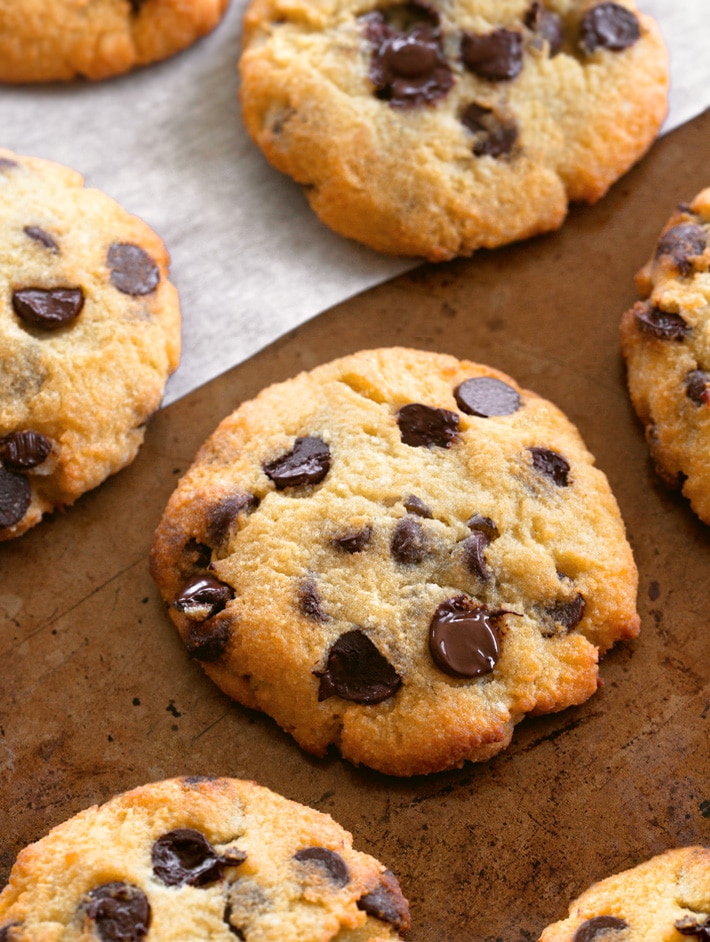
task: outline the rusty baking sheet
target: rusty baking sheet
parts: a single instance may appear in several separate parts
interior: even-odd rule
[[[137,462],[74,506],[12,543],[0,544],[0,770],[0,884],[20,847],[86,806],[146,781],[182,774],[222,774],[255,779],[284,795],[330,813],[354,834],[356,846],[379,857],[398,874],[412,907],[411,942],[536,940],[545,924],[563,916],[571,899],[593,881],[673,846],[710,841],[709,533],[682,499],[666,492],[652,473],[642,434],[626,396],[617,329],[622,312],[636,299],[633,279],[673,206],[709,184],[710,112],[659,141],[645,160],[595,206],[574,208],[561,232],[438,267],[426,266],[346,302],[296,330],[247,362],[155,416]],[[603,688],[582,707],[520,724],[510,748],[489,763],[403,781],[351,766],[333,754],[320,761],[306,755],[271,720],[228,701],[187,656],[148,576],[147,554],[152,533],[180,473],[222,417],[266,384],[350,351],[392,343],[448,352],[494,365],[558,404],[578,426],[617,495],[640,571],[641,637],[612,651],[602,664]]]

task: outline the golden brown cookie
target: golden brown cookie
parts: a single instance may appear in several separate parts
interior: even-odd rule
[[[187,650],[224,691],[245,705],[266,711],[307,750],[321,756],[333,742],[346,758],[398,776],[430,772],[493,756],[509,743],[514,725],[529,713],[545,713],[583,702],[598,689],[598,653],[639,631],[635,603],[637,575],[615,499],[575,428],[555,406],[493,369],[445,355],[397,348],[360,352],[268,388],[224,420],[204,446],[172,496],[153,542],[152,571]]]

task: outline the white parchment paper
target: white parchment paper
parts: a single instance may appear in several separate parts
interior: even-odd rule
[[[269,167],[242,128],[237,100],[240,29],[245,0],[235,0],[218,30],[190,49],[165,62],[107,82],[0,88],[0,144],[15,151],[60,161],[83,173],[89,185],[99,187],[153,227],[165,241],[172,256],[172,278],[180,292],[183,317],[183,354],[181,366],[169,382],[164,403],[169,403],[243,360],[290,329],[352,295],[412,267],[414,261],[384,257],[333,234],[315,218],[298,186]],[[710,106],[710,20],[707,0],[643,0],[640,7],[658,19],[670,50],[672,71],[670,112],[664,132],[690,119]]]

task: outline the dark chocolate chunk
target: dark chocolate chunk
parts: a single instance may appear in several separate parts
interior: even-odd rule
[[[264,472],[274,483],[278,489],[308,484],[316,484],[323,480],[330,468],[330,450],[327,444],[317,437],[310,436],[297,438],[291,451],[270,462],[263,465]]]
[[[344,859],[337,853],[324,847],[308,847],[297,851],[294,855],[294,859],[302,863],[313,863],[325,872],[329,881],[334,885],[338,887],[346,886],[350,880],[350,872]]]
[[[674,922],[674,927],[681,935],[688,936],[693,936],[703,942],[710,942],[710,915],[705,916],[693,914],[684,916]]]
[[[378,885],[357,901],[357,907],[372,917],[388,923],[402,935],[406,933],[410,926],[410,914],[407,900],[403,895],[398,881],[391,871],[385,870],[380,876]]]
[[[84,294],[81,288],[27,288],[14,291],[12,297],[13,310],[21,319],[32,326],[47,330],[53,330],[68,325],[77,318],[84,305]]]
[[[238,939],[245,942],[246,938],[242,929],[240,928],[232,921],[233,917],[233,905],[229,901],[225,904],[225,908],[223,914],[223,920],[232,934]]]
[[[409,565],[420,563],[424,557],[426,548],[426,539],[424,530],[419,522],[408,516],[399,520],[393,532],[390,547],[392,558],[399,563]]]
[[[134,243],[113,243],[110,247],[107,254],[107,262],[111,271],[110,280],[114,287],[121,292],[133,296],[140,296],[149,294],[157,288],[160,280],[160,271],[154,260],[144,249]]]
[[[137,942],[147,936],[151,918],[151,908],[145,893],[138,887],[128,883],[116,881],[103,884],[91,890],[85,899],[84,910],[87,916],[94,924],[94,932],[102,942]]]
[[[444,409],[432,407],[416,403],[410,403],[400,408],[397,414],[397,420],[402,441],[406,444],[413,447],[420,447],[437,446],[447,448],[458,439],[459,417],[457,413]]]
[[[682,223],[672,227],[663,234],[658,243],[655,257],[670,256],[681,274],[687,276],[695,269],[695,265],[692,259],[702,255],[707,245],[707,230],[701,226],[693,223]]]
[[[524,20],[524,25],[548,44],[550,58],[556,56],[562,47],[563,39],[562,21],[559,15],[549,10],[538,0],[534,0],[526,13]]]
[[[43,434],[30,430],[20,430],[12,433],[0,439],[0,458],[5,466],[16,471],[28,470],[37,466],[44,462],[51,452],[51,442]]]
[[[620,51],[633,45],[640,37],[640,26],[637,18],[631,10],[615,2],[602,2],[587,11],[582,18],[580,26],[580,42],[583,49],[590,54],[598,48],[614,51]]]
[[[178,828],[163,835],[154,842],[151,853],[153,871],[158,879],[168,886],[201,886],[221,880],[225,866],[237,866],[247,858],[243,851],[234,850],[219,856],[201,832],[190,828]]]
[[[560,626],[566,633],[577,627],[583,616],[585,608],[585,601],[582,595],[578,593],[573,599],[566,601],[558,601],[546,607],[544,617],[550,621],[555,625]]]
[[[244,492],[237,492],[222,498],[219,502],[210,508],[207,514],[207,529],[209,538],[217,544],[222,543],[227,536],[232,525],[240,513],[254,510],[258,505],[258,499],[250,493]]]
[[[429,646],[431,655],[436,665],[447,674],[457,677],[473,678],[492,672],[500,656],[500,644],[498,632],[494,621],[502,612],[494,612],[462,594],[446,600],[438,606],[431,620],[429,632]]]
[[[475,530],[472,534],[463,541],[463,550],[466,566],[470,573],[483,581],[488,581],[489,575],[485,554],[485,550],[489,543],[489,536],[482,530]]]
[[[523,61],[523,36],[519,31],[500,28],[488,33],[481,34],[464,31],[461,44],[461,58],[466,67],[480,77],[492,81],[512,80],[521,72]]]
[[[201,575],[188,582],[173,602],[174,608],[192,618],[203,620],[212,616],[224,609],[228,601],[234,598],[234,590],[228,585],[209,575]]]
[[[202,662],[213,662],[219,659],[226,649],[230,635],[230,622],[228,618],[219,618],[209,617],[202,621],[198,621],[191,625],[185,640],[185,646],[190,657]]]
[[[314,673],[320,680],[318,700],[322,701],[334,695],[353,702],[365,704],[376,704],[394,695],[401,685],[401,678],[369,638],[359,629],[354,629],[340,636],[332,646],[329,652],[325,671]]]
[[[710,404],[710,373],[699,369],[689,371],[685,378],[686,395],[698,406]]]
[[[568,487],[570,467],[566,459],[558,453],[550,449],[542,447],[532,447],[528,449],[531,454],[533,466],[536,471],[551,480],[559,487]]]
[[[480,105],[474,102],[468,105],[461,118],[462,124],[476,136],[472,151],[475,156],[484,156],[499,157],[509,155],[513,149],[518,137],[518,128],[514,121],[510,120],[505,121],[498,117],[492,108]]]
[[[649,302],[637,302],[633,309],[638,326],[646,334],[656,339],[681,341],[689,334],[691,329],[682,316],[675,312],[666,312]]]
[[[302,614],[314,621],[319,622],[327,621],[327,617],[321,606],[321,600],[314,579],[305,579],[299,586],[297,595],[299,608]]]
[[[28,237],[40,243],[54,254],[57,254],[59,250],[57,243],[51,235],[41,228],[37,226],[25,226],[23,230]]]
[[[502,416],[514,413],[520,408],[521,402],[519,394],[514,388],[502,381],[493,377],[484,376],[469,379],[460,384],[454,391],[456,401],[460,409],[465,413],[480,417]]]
[[[0,942],[10,942],[10,938],[9,933],[12,928],[19,928],[22,924],[18,921],[13,921],[0,927]],[[0,158],[0,172],[2,169],[2,158]]]
[[[377,96],[396,108],[409,108],[434,102],[444,97],[454,84],[454,75],[441,50],[441,38],[437,28],[427,23],[416,23],[406,30],[401,30],[388,23],[381,12],[377,11],[364,17],[366,37],[373,47],[369,76],[377,91]]]
[[[611,942],[611,940],[616,933],[614,930],[620,931],[629,927],[623,919],[607,915],[592,918],[581,924],[575,933],[573,938],[573,942],[605,942]]]
[[[403,501],[405,508],[409,513],[428,519],[433,519],[433,514],[429,507],[420,498],[415,495],[409,495]]]
[[[351,528],[338,533],[333,539],[333,543],[335,547],[349,554],[353,554],[361,552],[369,544],[372,534],[372,526],[365,526],[361,528]]]
[[[479,514],[473,514],[467,521],[467,525],[471,530],[476,531],[480,530],[485,533],[490,541],[494,540],[500,535],[497,527],[491,518],[483,516]]]
[[[0,528],[10,527],[17,523],[24,517],[31,502],[31,485],[25,476],[14,472],[0,464]]]
[[[212,549],[207,545],[192,538],[184,545],[183,554],[187,569],[206,569],[210,565],[212,556]]]

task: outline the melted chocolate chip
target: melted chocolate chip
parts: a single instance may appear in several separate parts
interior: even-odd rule
[[[554,624],[560,626],[566,633],[577,627],[583,616],[585,608],[585,601],[582,595],[578,593],[573,599],[566,601],[559,601],[549,606],[545,610],[545,617]]]
[[[192,828],[178,828],[163,835],[154,842],[151,853],[153,871],[158,879],[168,886],[180,886],[184,885],[201,886],[221,880],[225,866],[236,866],[246,860],[246,855],[243,851],[234,850],[224,855],[218,855],[202,833]]]
[[[329,881],[334,885],[338,887],[346,886],[350,880],[350,872],[344,860],[338,853],[323,847],[309,847],[297,851],[294,855],[294,859],[302,863],[313,863],[324,871]]]
[[[42,434],[29,430],[23,430],[14,432],[0,439],[0,458],[5,466],[15,471],[21,471],[31,469],[43,463],[51,452],[51,442]]]
[[[1,926],[0,927],[0,942],[10,942],[10,938],[9,934],[11,929],[21,927],[22,924],[18,921],[14,921]],[[0,157],[0,170],[2,170],[2,160]]]
[[[471,530],[476,531],[480,530],[486,534],[489,541],[496,539],[499,535],[498,529],[492,519],[478,514],[473,514],[467,521],[467,525]]]
[[[206,569],[210,565],[212,556],[212,549],[207,545],[193,538],[188,540],[183,549],[183,555],[187,569]]]
[[[710,404],[710,374],[700,369],[689,371],[685,378],[686,395],[698,406]]]
[[[141,296],[149,294],[157,288],[160,280],[160,271],[155,262],[147,252],[138,245],[131,243],[113,243],[110,247],[107,254],[107,264],[111,271],[110,278],[112,285],[121,292],[133,296]]]
[[[405,508],[409,513],[428,519],[433,519],[433,514],[429,507],[420,498],[415,495],[409,495],[403,501]]]
[[[500,652],[499,636],[493,620],[502,613],[491,612],[485,605],[479,604],[463,595],[459,595],[449,599],[439,605],[431,620],[429,634],[429,649],[435,664],[444,672],[452,676],[471,678],[492,672],[499,658]]]
[[[332,646],[329,652],[326,671],[314,673],[320,680],[318,700],[322,701],[334,695],[353,702],[364,704],[376,704],[394,695],[401,685],[401,678],[369,638],[359,629],[354,629],[340,636]]]
[[[215,505],[210,508],[207,515],[207,529],[209,538],[217,544],[222,543],[226,538],[234,522],[240,513],[250,511],[258,507],[258,499],[250,493],[237,492],[223,498]]]
[[[527,12],[524,19],[525,26],[540,37],[544,41],[548,43],[550,57],[557,55],[562,47],[563,39],[563,31],[561,17],[549,10],[538,0],[534,0]]]
[[[210,617],[203,621],[199,621],[191,625],[184,643],[190,657],[202,662],[213,662],[219,659],[226,649],[230,635],[230,621],[226,618],[216,618]]]
[[[401,891],[398,881],[391,871],[385,870],[380,876],[378,885],[372,890],[357,901],[357,907],[369,915],[389,924],[403,936],[410,928],[410,916],[408,903]]]
[[[129,0],[131,6],[131,10],[134,15],[138,14],[143,6],[148,0]]]
[[[482,530],[476,530],[467,538],[463,542],[463,549],[465,564],[470,573],[483,581],[488,581],[489,575],[485,554],[485,550],[489,543],[489,536]]]
[[[27,288],[14,291],[12,297],[13,310],[21,319],[32,326],[47,330],[54,330],[69,324],[77,318],[84,305],[84,294],[82,288],[55,288],[49,289]]]
[[[424,557],[426,548],[426,539],[424,530],[419,522],[407,516],[398,521],[392,536],[390,547],[392,557],[396,562],[407,565],[417,564],[421,562]]]
[[[518,127],[512,120],[502,121],[491,108],[480,105],[474,102],[468,105],[461,118],[462,124],[477,137],[471,150],[475,156],[483,156],[500,157],[510,154],[514,147],[518,137]]]
[[[580,26],[580,42],[583,49],[590,54],[598,48],[614,51],[620,51],[633,45],[640,37],[640,29],[638,19],[631,10],[615,2],[604,2],[593,7],[584,14]]]
[[[327,621],[327,617],[321,606],[321,600],[314,579],[307,579],[300,584],[297,595],[299,608],[302,614],[314,621],[319,622]]]
[[[633,308],[637,323],[644,333],[656,339],[682,341],[690,332],[690,327],[680,314],[673,312],[667,312],[656,307],[650,302],[638,302]]]
[[[101,885],[88,892],[85,903],[85,913],[94,924],[94,932],[102,942],[137,942],[147,936],[151,918],[151,908],[145,893],[139,888],[131,884],[116,881]]]
[[[681,274],[687,276],[694,270],[695,266],[693,259],[702,255],[707,245],[707,229],[693,223],[682,223],[672,227],[664,233],[658,243],[655,257],[670,256]]]
[[[301,437],[296,439],[292,450],[269,463],[263,465],[264,472],[274,483],[279,490],[287,487],[318,483],[324,479],[330,468],[330,450],[327,444],[317,437]]]
[[[437,446],[447,448],[458,439],[459,417],[457,413],[444,409],[431,407],[416,403],[411,403],[400,408],[397,414],[397,420],[402,441],[406,444],[413,447],[420,447]]]
[[[226,607],[227,602],[234,598],[234,590],[228,585],[209,575],[203,575],[195,578],[188,583],[174,600],[173,605],[175,609],[186,614],[188,618],[196,618],[200,620],[204,620],[214,615]]]
[[[10,527],[22,520],[31,502],[31,487],[26,477],[9,470],[0,463],[0,528]]]
[[[369,544],[372,534],[372,526],[366,526],[358,529],[352,528],[344,531],[333,538],[333,544],[339,549],[349,554],[353,554],[361,552]]]
[[[610,942],[615,930],[620,931],[629,927],[624,920],[613,916],[606,915],[595,917],[586,921],[579,926],[573,938],[573,942]]]
[[[500,28],[488,33],[480,34],[465,31],[462,36],[461,49],[461,58],[466,67],[480,77],[492,81],[512,80],[521,72],[523,61],[523,38],[521,32]]]
[[[520,396],[514,388],[502,381],[493,377],[484,376],[469,379],[460,384],[454,391],[456,401],[460,409],[465,413],[480,417],[491,417],[512,414],[520,408],[521,403]]]
[[[569,483],[569,476],[570,466],[566,459],[553,450],[541,447],[532,447],[528,449],[531,454],[534,469],[539,473],[549,478],[557,487],[567,487]]]
[[[703,942],[710,942],[710,915],[705,916],[687,915],[675,921],[674,924],[675,929],[682,935],[689,936],[693,936]]]
[[[40,243],[54,254],[57,254],[59,250],[57,243],[51,235],[39,227],[35,226],[25,226],[23,230],[28,237]]]

